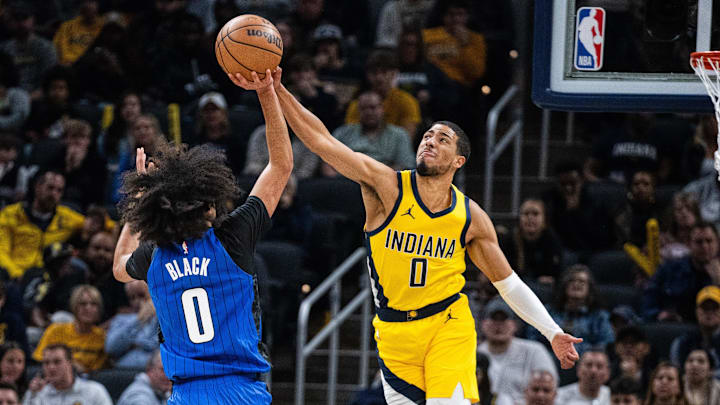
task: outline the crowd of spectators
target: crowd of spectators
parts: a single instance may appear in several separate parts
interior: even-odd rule
[[[63,396],[103,404],[113,401],[104,387],[83,377],[107,369],[137,371],[138,375],[118,403],[163,403],[169,389],[158,355],[157,319],[145,284],[137,282],[123,286],[112,278],[112,255],[116,241],[118,192],[124,171],[133,170],[135,148],[142,146],[151,158],[156,143],[166,140],[193,145],[209,144],[225,151],[234,174],[247,190],[268,161],[262,115],[253,95],[231,84],[216,62],[211,45],[224,22],[241,13],[258,13],[275,22],[284,42],[284,84],[345,144],[396,169],[413,169],[418,135],[434,120],[452,120],[464,127],[478,149],[487,108],[508,83],[512,66],[513,16],[508,2],[445,0],[289,0],[255,1],[229,0],[77,1],[3,0],[0,6],[0,339],[0,400],[40,404]],[[540,294],[553,318],[567,331],[585,340],[578,348],[582,358],[575,372],[559,370],[542,337],[519,321],[482,278],[473,282],[479,323],[478,378],[483,403],[583,404],[630,403],[720,404],[720,284],[720,187],[712,164],[718,126],[711,115],[585,114],[578,129],[593,148],[585,160],[558,160],[552,186],[522,202],[516,226],[499,233],[501,245],[514,270]],[[362,211],[358,192],[291,134],[295,167],[268,234],[258,248],[266,318],[281,319],[282,329],[266,328],[266,340],[280,346],[292,342],[292,320],[302,288],[319,281],[361,241]],[[356,401],[383,400],[368,392]],[[283,302],[268,305],[271,296]]]

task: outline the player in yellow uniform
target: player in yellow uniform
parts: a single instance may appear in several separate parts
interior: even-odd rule
[[[377,315],[374,320],[385,394],[388,404],[467,405],[479,399],[475,374],[476,332],[467,297],[459,293],[464,285],[465,253],[488,276],[505,300],[521,318],[535,327],[548,339],[563,368],[571,368],[579,358],[573,344],[583,341],[563,332],[549,315],[540,301],[512,270],[499,247],[493,225],[486,213],[473,201],[464,196],[452,183],[454,173],[465,164],[470,153],[470,140],[457,125],[444,121],[436,122],[423,136],[417,152],[417,170],[399,172],[361,153],[354,152],[332,136],[320,120],[300,104],[280,82],[281,68],[274,73],[274,83],[286,120],[305,145],[340,173],[360,184],[366,215],[365,229],[369,268]],[[230,77],[236,84],[242,86],[241,78]]]

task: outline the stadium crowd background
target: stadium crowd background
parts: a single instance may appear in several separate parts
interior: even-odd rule
[[[397,169],[412,169],[418,136],[432,120],[454,120],[471,135],[476,163],[484,141],[483,120],[491,104],[524,68],[513,56],[515,18],[509,2],[442,0],[158,0],[143,2],[128,0],[3,0],[0,4],[0,340],[0,382],[14,384],[22,395],[56,395],[71,386],[80,395],[96,395],[101,388],[73,383],[71,365],[81,376],[117,368],[142,372],[119,403],[145,403],[168,389],[157,356],[157,322],[146,287],[140,281],[123,286],[112,277],[112,259],[118,228],[115,205],[123,171],[134,169],[134,149],[142,145],[151,157],[154,143],[163,138],[192,145],[208,143],[226,151],[229,164],[246,190],[268,161],[261,112],[253,94],[233,86],[218,66],[212,47],[222,23],[241,13],[257,13],[276,23],[284,42],[284,83],[342,142]],[[583,358],[576,370],[562,372],[553,361],[541,336],[516,319],[480,272],[467,272],[479,327],[478,376],[484,400],[523,402],[526,396],[548,403],[595,397],[607,404],[610,381],[617,392],[639,392],[652,403],[667,394],[697,405],[720,400],[720,314],[720,249],[717,228],[720,217],[720,190],[713,167],[717,126],[712,116],[669,114],[581,114],[577,132],[589,153],[572,160],[555,159],[554,178],[543,193],[524,199],[516,225],[498,227],[502,247],[515,270],[534,288],[558,323],[568,332],[585,340],[578,348]],[[293,137],[296,168],[257,257],[269,345],[291,348],[295,316],[302,285],[314,286],[362,241],[363,212],[357,188],[320,161]],[[357,404],[383,403],[377,381],[354,399]],[[470,191],[476,166],[470,163],[461,185]],[[45,357],[45,381],[32,374]],[[537,127],[537,113],[527,112],[530,129]]]

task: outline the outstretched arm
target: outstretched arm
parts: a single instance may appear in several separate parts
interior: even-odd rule
[[[252,71],[253,82],[248,81],[241,75],[237,73],[235,77],[228,75],[235,84],[247,90],[256,90],[260,102],[266,124],[266,139],[269,158],[268,164],[260,175],[250,193],[263,201],[269,216],[272,216],[286,185],[293,168],[293,155],[287,127],[273,83],[273,76],[268,69],[264,78],[261,82],[256,73]]]
[[[474,201],[470,201],[472,222],[467,235],[467,250],[472,261],[490,280],[497,289],[502,297],[518,316],[541,332],[550,341],[554,352],[565,369],[572,367],[579,357],[573,345],[583,341],[565,333],[561,329],[552,318],[538,298],[511,268],[499,246],[493,224],[487,215]]]

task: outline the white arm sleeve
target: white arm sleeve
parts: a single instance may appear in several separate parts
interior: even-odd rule
[[[493,283],[504,300],[520,318],[534,327],[551,342],[557,333],[563,333],[562,329],[556,324],[539,299],[514,271],[510,276],[504,279]]]

